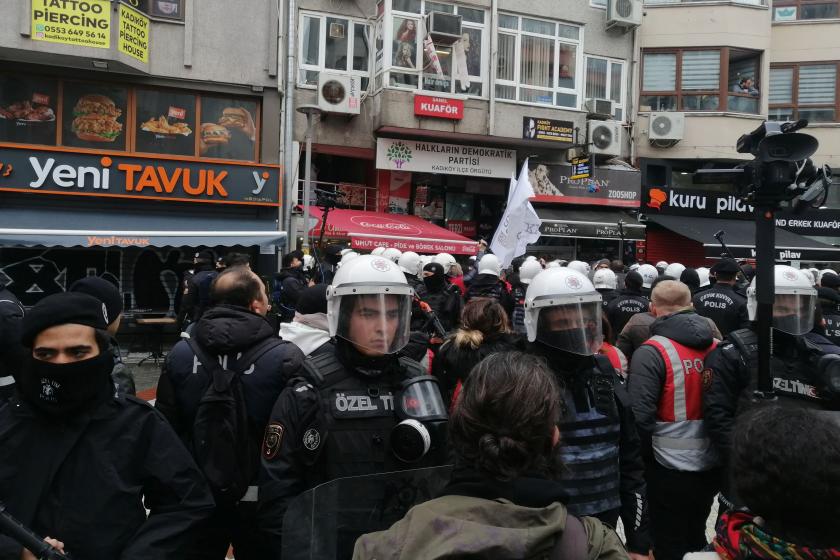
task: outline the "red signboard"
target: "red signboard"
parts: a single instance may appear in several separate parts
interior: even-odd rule
[[[474,221],[452,220],[447,220],[446,225],[450,231],[472,238],[477,237],[477,223]]]
[[[414,112],[416,116],[420,116],[433,117],[454,120],[459,120],[463,119],[464,103],[462,100],[441,97],[437,97],[422,95],[415,95],[414,100]]]

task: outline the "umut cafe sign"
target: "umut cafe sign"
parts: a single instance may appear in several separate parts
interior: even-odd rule
[[[271,165],[210,162],[197,159],[178,159],[161,156],[128,155],[118,152],[81,153],[54,149],[36,149],[0,144],[0,191],[36,194],[52,194],[192,202],[269,206],[280,204],[280,167]]]
[[[462,100],[442,97],[437,97],[422,95],[415,95],[414,100],[414,114],[417,116],[431,117],[454,120],[459,120],[463,119],[464,113],[464,103]]]

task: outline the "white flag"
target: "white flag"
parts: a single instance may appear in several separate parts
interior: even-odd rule
[[[503,268],[508,266],[515,257],[525,254],[528,244],[536,242],[539,238],[541,221],[529,200],[536,195],[528,177],[528,160],[526,159],[520,172],[519,177],[514,187],[511,180],[511,192],[508,198],[508,204],[491,243],[490,248],[498,258]]]

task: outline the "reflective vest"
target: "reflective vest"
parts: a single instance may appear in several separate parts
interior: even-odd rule
[[[717,340],[703,350],[688,347],[663,336],[654,336],[644,343],[656,349],[662,358],[666,368],[666,379],[660,398],[652,441],[655,459],[663,466],[682,471],[705,471],[718,465],[718,457],[706,432],[703,421],[703,400],[704,382],[706,378],[704,363],[706,355],[716,347]]]
[[[606,342],[604,342],[599,350],[599,353],[607,357],[614,368],[618,372],[623,376],[626,376],[628,369],[628,363],[625,355],[620,349]]]

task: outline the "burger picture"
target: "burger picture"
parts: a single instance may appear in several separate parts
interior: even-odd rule
[[[230,133],[228,129],[220,124],[210,123],[203,123],[201,126],[201,143],[208,145],[214,145],[227,144],[230,140]]]
[[[78,139],[90,142],[114,142],[121,133],[123,125],[116,120],[122,113],[121,109],[117,107],[113,100],[106,96],[94,94],[87,94],[79,98],[73,110],[74,118],[71,129]]]
[[[224,109],[222,115],[219,119],[218,124],[230,128],[244,129],[247,125],[250,118],[248,111],[242,108],[230,107]]]

